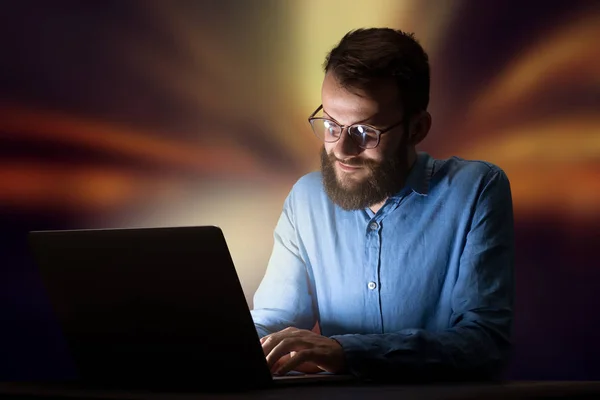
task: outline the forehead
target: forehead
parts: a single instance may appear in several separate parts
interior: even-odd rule
[[[368,119],[374,120],[370,122],[377,122],[376,120],[385,120],[388,116],[397,115],[400,105],[399,97],[394,82],[390,80],[375,82],[369,86],[368,90],[357,88],[348,88],[341,85],[333,73],[329,72],[324,77],[321,93],[323,108],[331,117],[344,124],[349,124]]]

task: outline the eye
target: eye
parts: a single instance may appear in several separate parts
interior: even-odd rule
[[[356,125],[354,126],[353,126],[350,133],[353,135],[358,137],[364,140],[369,139],[376,139],[377,137],[377,132],[372,128],[367,126],[361,125]]]
[[[330,121],[326,120],[324,122],[324,126],[325,128],[330,134],[334,132],[336,128],[334,123]]]

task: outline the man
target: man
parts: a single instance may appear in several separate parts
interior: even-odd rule
[[[286,200],[274,234],[274,247],[264,279],[255,295],[252,314],[269,365],[274,374],[284,374],[292,370],[311,372],[350,373],[359,377],[379,379],[469,379],[493,377],[506,363],[510,342],[513,313],[513,217],[509,182],[503,171],[490,163],[456,158],[437,160],[414,147],[426,137],[432,122],[427,109],[429,98],[429,68],[427,55],[412,35],[386,28],[350,31],[326,57],[321,106],[308,118],[315,134],[325,142],[321,157],[322,170],[302,177],[294,186]],[[313,329],[318,322],[320,333]]]

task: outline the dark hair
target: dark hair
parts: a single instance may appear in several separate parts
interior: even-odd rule
[[[348,32],[327,56],[324,65],[325,72],[332,71],[342,86],[349,88],[368,89],[369,83],[384,78],[393,78],[396,82],[405,113],[409,116],[422,110],[426,110],[429,102],[430,76],[428,57],[424,50],[411,33],[407,33],[389,28],[370,28],[355,30]]]

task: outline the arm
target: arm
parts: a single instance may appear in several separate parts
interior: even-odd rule
[[[388,379],[445,379],[488,378],[499,372],[506,360],[510,345],[513,311],[513,268],[514,248],[513,217],[510,187],[507,177],[501,170],[491,170],[476,204],[471,225],[460,260],[459,273],[452,295],[453,314],[450,328],[441,332],[433,332],[417,329],[413,329],[387,334],[333,336],[344,349],[347,369],[352,373],[365,378]]]
[[[316,321],[315,306],[309,284],[309,278],[304,261],[300,257],[297,244],[297,236],[294,224],[294,219],[291,196],[288,196],[284,204],[283,210],[274,232],[274,246],[265,275],[254,297],[254,308],[251,313],[260,338],[288,327],[294,327],[302,329],[312,329]]]

